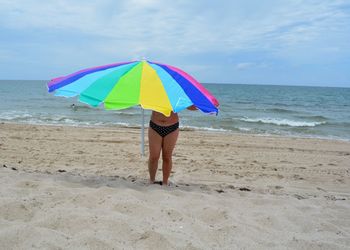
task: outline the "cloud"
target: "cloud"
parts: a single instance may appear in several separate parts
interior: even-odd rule
[[[199,1],[192,3],[181,1],[158,1],[154,0],[112,1],[32,1],[6,1],[1,5],[2,18],[7,27],[18,29],[53,29],[63,32],[67,30],[102,37],[106,39],[131,42],[132,45],[147,44],[148,47],[153,47],[167,52],[182,53],[189,51],[194,53],[204,50],[213,50],[222,51],[260,48],[275,49],[275,45],[286,46],[311,41],[323,34],[324,30],[330,28],[335,29],[339,26],[338,21],[345,17],[345,13],[338,7],[345,1],[285,1],[277,3],[273,1],[266,1],[267,5],[262,5],[255,1],[239,4],[225,1],[215,4],[210,4],[210,10],[203,2],[209,4],[210,1]],[[147,50],[146,46],[137,46],[143,51]],[[246,13],[245,9],[255,14]]]
[[[134,0],[116,3],[112,1],[93,2],[71,1],[19,1],[5,1],[1,8],[7,26],[20,29],[30,28],[41,29],[69,30],[112,39],[125,39],[137,41],[137,43],[148,42],[154,42],[156,46],[167,51],[169,46],[177,52],[182,52],[185,48],[195,52],[202,49],[228,50],[248,49],[263,46],[269,49],[277,42],[283,45],[287,45],[311,40],[329,25],[336,28],[336,21],[346,15],[337,7],[343,1],[284,1],[280,3],[273,1],[265,1],[266,5],[262,6],[256,1],[242,2],[238,7],[230,1],[213,4],[208,1],[199,1],[187,4],[183,1]],[[248,18],[240,13],[245,9],[250,12]],[[210,4],[210,9],[205,5]],[[259,8],[255,9],[256,4]]]
[[[245,70],[252,69],[252,68],[256,69],[267,68],[268,66],[268,64],[267,63],[259,62],[240,62],[235,65],[235,69],[240,71]]]
[[[256,66],[256,65],[255,63],[247,62],[241,62],[243,63],[239,63],[236,65],[236,69],[239,70],[243,70]]]
[[[320,63],[331,56],[334,63],[349,56],[349,45],[345,42],[350,39],[350,25],[349,8],[346,0],[290,0],[282,1],[268,0],[232,1],[226,0],[218,1],[202,0],[196,1],[174,0],[148,0],[116,1],[112,0],[86,1],[79,0],[71,1],[0,0],[0,29],[1,33],[0,46],[6,55],[21,54],[22,60],[27,62],[38,54],[44,64],[53,63],[63,65],[68,68],[83,63],[91,64],[145,57],[175,63],[179,66],[195,70],[195,74],[202,74],[209,67],[228,71],[233,66],[239,71],[273,65],[270,60],[278,60],[279,63],[304,64]],[[256,59],[243,57],[252,53],[268,56]],[[12,58],[1,56],[2,64],[10,64]],[[230,58],[238,55],[241,57],[230,63]],[[211,77],[226,75],[220,72]],[[227,62],[232,65],[226,67]]]

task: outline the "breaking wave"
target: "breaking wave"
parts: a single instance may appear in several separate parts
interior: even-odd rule
[[[297,121],[285,119],[269,118],[242,118],[239,120],[246,122],[254,123],[267,124],[271,124],[281,126],[300,127],[314,127],[320,125],[326,124],[326,122],[322,121],[323,122],[315,121],[311,122],[303,121]]]

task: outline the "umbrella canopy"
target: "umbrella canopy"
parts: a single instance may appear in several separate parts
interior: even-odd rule
[[[118,63],[95,67],[82,70],[69,75],[52,79],[48,84],[49,93],[55,91],[55,95],[69,97],[79,96],[79,101],[86,103],[92,106],[98,106],[103,104],[106,109],[123,109],[138,105],[145,109],[153,110],[162,113],[166,116],[170,116],[171,112],[176,113],[193,105],[198,109],[205,113],[212,113],[217,114],[219,103],[207,90],[192,77],[188,74],[180,69],[173,66],[142,60],[144,61],[137,61]]]

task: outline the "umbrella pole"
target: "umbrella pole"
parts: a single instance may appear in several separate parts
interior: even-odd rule
[[[144,126],[144,110],[141,106],[142,114],[142,120],[141,135],[141,154],[143,158],[145,156],[144,151],[144,129],[145,131]]]

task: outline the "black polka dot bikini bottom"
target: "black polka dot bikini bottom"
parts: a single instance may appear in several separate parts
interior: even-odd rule
[[[150,127],[162,137],[164,138],[166,136],[171,133],[175,131],[179,128],[179,122],[176,123],[172,125],[168,126],[162,126],[158,125],[152,121],[150,121]]]

